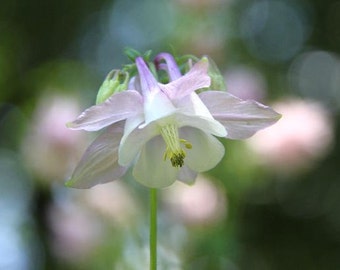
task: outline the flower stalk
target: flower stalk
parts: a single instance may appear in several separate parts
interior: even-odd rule
[[[150,270],[157,270],[157,189],[153,188],[150,188],[150,233],[149,238],[150,258]]]

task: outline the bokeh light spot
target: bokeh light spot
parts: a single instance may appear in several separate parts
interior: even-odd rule
[[[241,17],[240,27],[241,35],[251,54],[260,59],[271,62],[284,61],[288,60],[296,54],[302,47],[310,32],[309,28],[307,15],[299,8],[283,1],[254,1],[243,13]]]

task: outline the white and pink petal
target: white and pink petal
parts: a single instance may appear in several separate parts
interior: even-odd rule
[[[87,149],[74,171],[70,179],[65,184],[66,186],[76,188],[89,188],[99,184],[101,184],[116,180],[125,174],[127,167],[120,166],[118,163],[118,149],[121,138],[123,134],[123,128],[120,122],[111,127],[99,136],[96,139]]]
[[[112,95],[109,99],[104,102],[98,105],[93,106],[84,111],[76,120],[67,124],[67,127],[74,130],[79,130],[81,129],[89,131],[96,131],[108,126],[119,121],[126,119],[142,112],[143,110],[143,98],[137,91],[133,90],[129,90]]]
[[[269,107],[255,101],[249,100],[244,101],[226,92],[218,91],[206,91],[199,94],[199,96],[214,118],[222,124],[226,129],[228,134],[225,136],[230,139],[247,139],[258,131],[271,125],[278,121],[280,119],[281,115]]]
[[[159,84],[162,91],[172,100],[178,100],[190,94],[199,89],[204,88],[210,86],[211,80],[208,74],[208,69],[209,63],[207,58],[203,58],[193,66],[190,71],[183,76],[167,84]]]

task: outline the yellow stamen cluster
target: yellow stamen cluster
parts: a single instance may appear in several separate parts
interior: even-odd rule
[[[170,160],[173,167],[182,167],[184,164],[184,159],[186,155],[185,151],[181,148],[181,144],[184,144],[185,148],[190,149],[192,148],[192,145],[187,141],[183,139],[179,139],[178,130],[177,126],[173,124],[169,124],[162,127],[161,126],[160,132],[167,146],[163,156],[164,160],[168,159]]]

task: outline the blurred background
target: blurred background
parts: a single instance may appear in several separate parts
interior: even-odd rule
[[[127,45],[141,51],[152,49],[154,53],[173,50],[179,54],[209,55],[221,69],[230,92],[244,99],[254,99],[273,107],[284,116],[277,124],[244,141],[223,141],[226,147],[226,156],[216,168],[200,177],[192,188],[179,183],[161,191],[159,211],[159,269],[269,270],[292,269],[340,269],[340,140],[340,1],[332,0],[144,0],[73,0],[44,1],[34,0],[2,0],[0,11],[0,270],[85,269],[148,269],[148,190],[136,183],[129,175],[124,179],[88,190],[66,189],[63,184],[95,134],[66,130],[65,124],[94,102],[98,88],[108,72],[127,62],[122,50]]]

